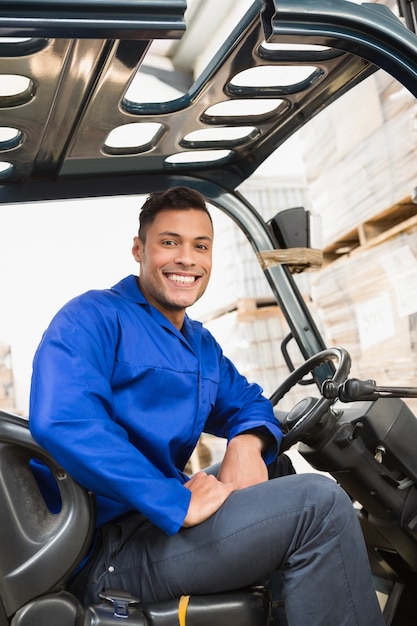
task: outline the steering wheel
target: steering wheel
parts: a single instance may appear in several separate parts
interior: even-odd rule
[[[299,402],[288,414],[284,420],[283,425],[286,430],[281,446],[281,451],[285,451],[298,441],[302,440],[305,436],[320,420],[327,412],[336,399],[327,399],[322,396],[320,399],[312,398],[306,398]],[[351,360],[349,353],[345,349],[334,347],[322,351],[311,357],[289,375],[270,397],[271,404],[276,405],[284,396],[294,386],[307,374],[312,372],[318,366],[329,361],[336,361],[336,369],[331,379],[332,384],[340,385],[346,380],[350,372]]]

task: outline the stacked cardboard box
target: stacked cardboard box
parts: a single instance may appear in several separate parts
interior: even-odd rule
[[[417,386],[417,223],[411,199],[417,186],[416,154],[417,132],[417,106],[415,98],[401,85],[385,72],[380,70],[308,123],[302,133],[307,179],[310,187],[312,210],[322,215],[324,248],[343,253],[357,230],[356,248],[310,276],[312,297],[319,313],[327,344],[343,346],[350,351],[353,362],[352,376],[375,379],[379,385]],[[415,408],[417,401],[408,401]]]
[[[403,87],[385,72],[380,70],[344,96],[306,125],[302,132],[306,172],[311,194],[312,209],[322,216],[324,246],[338,240],[342,241],[346,233],[359,226],[368,219],[385,211],[412,194],[417,184],[415,161],[415,148],[417,140],[417,106],[415,98]]]
[[[350,352],[353,362],[352,375],[362,379],[374,379],[378,385],[417,387],[417,226],[399,234],[374,247],[360,249],[331,264],[312,276],[312,296],[324,329],[327,344],[342,346]],[[417,409],[417,400],[409,403]]]

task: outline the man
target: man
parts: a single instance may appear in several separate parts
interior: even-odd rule
[[[97,593],[104,587],[125,589],[147,602],[194,594],[202,594],[242,587],[264,579],[275,580],[274,572],[282,571],[287,620],[290,625],[375,626],[383,624],[372,583],[364,543],[350,500],[332,480],[316,475],[283,475],[291,471],[285,457],[274,464],[282,435],[269,403],[257,385],[248,383],[225,356],[211,334],[186,316],[186,308],[199,299],[207,287],[212,263],[213,227],[203,196],[192,190],[179,187],[149,197],[141,210],[139,236],[134,238],[133,254],[140,267],[139,279],[131,275],[109,290],[87,292],[64,306],[49,326],[35,355],[31,397],[30,426],[34,438],[53,454],[75,479],[97,495],[98,525],[102,530],[96,550],[75,579],[74,588],[85,603],[97,600]],[[227,449],[217,475],[201,472],[189,479],[182,472],[203,430],[227,439]],[[281,476],[268,481],[268,464],[273,476]]]

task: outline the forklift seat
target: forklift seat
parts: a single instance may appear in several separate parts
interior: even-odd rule
[[[78,484],[56,462],[53,457],[38,445],[31,436],[26,419],[0,410],[0,625],[23,626],[69,626],[108,625],[124,617],[127,624],[143,626],[177,626],[182,623],[191,626],[225,626],[234,623],[244,626],[266,626],[269,621],[269,602],[266,591],[261,587],[203,596],[192,596],[144,606],[139,600],[120,590],[105,590],[100,604],[83,608],[76,598],[64,588],[89,549],[93,539],[95,523],[94,497]],[[42,489],[34,475],[33,462],[46,464],[56,481],[60,496],[59,510],[51,511],[42,494]]]

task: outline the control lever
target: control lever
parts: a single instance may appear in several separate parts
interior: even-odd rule
[[[380,398],[417,398],[417,388],[409,387],[395,387],[377,386],[375,380],[368,380],[362,381],[355,378],[348,379],[339,386],[330,379],[324,381],[321,390],[323,396],[327,399],[338,399],[345,403],[357,401],[371,401]]]

